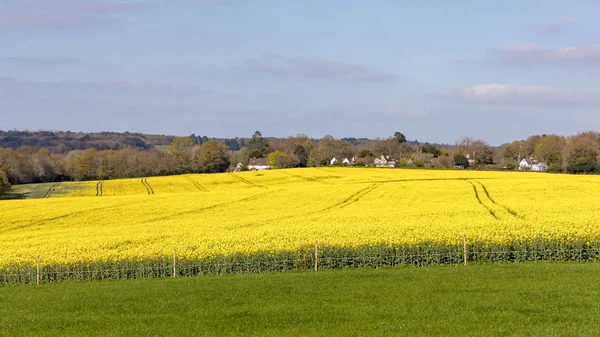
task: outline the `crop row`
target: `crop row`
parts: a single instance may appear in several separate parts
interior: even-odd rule
[[[175,255],[150,258],[64,264],[51,264],[41,267],[34,261],[17,265],[8,265],[0,269],[0,284],[23,284],[39,282],[59,282],[81,280],[132,279],[183,276],[248,273],[264,273],[297,270],[349,268],[365,267],[374,268],[389,266],[423,266],[456,265],[466,263],[484,263],[546,261],[600,261],[600,238],[595,239],[580,237],[566,236],[562,238],[538,236],[527,240],[513,240],[508,243],[486,242],[482,241],[459,244],[455,243],[423,242],[416,244],[385,244],[354,247],[330,246],[306,247],[293,251],[265,252],[225,255],[196,259],[179,258]]]

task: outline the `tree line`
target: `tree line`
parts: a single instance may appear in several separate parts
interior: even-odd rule
[[[64,138],[65,142],[55,141],[51,149],[22,145],[17,148],[0,148],[0,194],[14,184],[53,182],[75,180],[98,180],[192,173],[213,173],[231,170],[239,163],[246,165],[251,158],[267,158],[273,168],[307,167],[328,165],[334,156],[362,158],[388,156],[398,160],[397,167],[448,168],[459,165],[476,169],[496,169],[513,170],[519,168],[519,160],[532,158],[547,164],[550,172],[583,173],[599,173],[600,134],[592,131],[566,137],[555,135],[535,135],[523,140],[514,141],[497,147],[490,146],[487,142],[469,137],[462,138],[453,145],[443,145],[408,141],[402,132],[398,132],[387,138],[377,139],[335,138],[328,135],[318,140],[302,135],[285,138],[266,138],[258,131],[248,138],[220,139],[213,140],[204,136],[172,137],[164,139],[159,136],[148,137],[140,134],[107,134],[114,143],[113,148],[93,147],[63,151],[52,151],[67,145],[74,137],[52,133],[45,135],[54,140]],[[89,145],[100,138],[96,136],[78,135],[78,141]],[[15,135],[13,131],[9,140],[15,143]],[[25,133],[25,139],[31,138],[31,133]],[[144,142],[133,141],[132,137]]]

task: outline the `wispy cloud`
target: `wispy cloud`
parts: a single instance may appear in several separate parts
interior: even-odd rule
[[[67,29],[98,26],[113,24],[116,20],[113,15],[125,12],[138,11],[147,7],[139,3],[131,3],[101,0],[94,1],[78,0],[0,0],[0,31],[14,31],[48,29]]]
[[[475,102],[512,103],[541,104],[593,104],[600,103],[600,91],[567,91],[539,85],[503,84],[492,83],[490,84],[480,84],[471,86],[458,90],[443,93],[441,96],[455,98]]]
[[[154,82],[135,82],[123,81],[101,82],[78,82],[56,81],[31,81],[21,80],[9,77],[0,77],[0,96],[3,94],[19,94],[26,93],[29,95],[62,95],[67,97],[75,95],[98,94],[108,96],[131,96],[154,97],[196,97],[208,94],[208,91],[193,85],[178,84]]]
[[[566,64],[585,65],[600,66],[600,45],[578,46],[573,46],[564,48],[554,49],[541,47],[535,44],[510,44],[492,51],[487,61],[516,64],[525,64],[529,65],[538,64]]]
[[[385,82],[397,80],[397,75],[391,73],[372,70],[363,65],[347,63],[324,58],[292,58],[274,54],[265,54],[258,58],[247,59],[242,63],[242,67],[255,71],[267,74],[289,77],[304,78],[317,78],[338,80],[345,81],[370,82]]]
[[[67,65],[65,66],[76,65],[81,64],[82,61],[74,58],[56,57],[41,57],[19,56],[14,56],[10,57],[0,57],[0,63],[4,63],[13,65],[30,66],[60,66]]]
[[[543,25],[538,31],[538,35],[544,37],[555,36],[561,34],[563,30],[574,22],[574,19],[570,17],[561,17],[557,21],[547,24]]]

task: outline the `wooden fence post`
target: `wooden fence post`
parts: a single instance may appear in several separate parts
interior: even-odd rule
[[[463,237],[463,258],[464,264],[466,267],[467,263],[467,255],[466,238],[466,233]]]
[[[174,248],[173,261],[173,278],[176,278],[177,273],[176,264],[176,248]]]
[[[37,265],[36,280],[36,284],[39,284],[40,282],[40,255],[38,255],[37,258]]]
[[[318,241],[316,241],[315,244],[315,249],[314,253],[315,259],[314,270],[317,271],[318,271]]]

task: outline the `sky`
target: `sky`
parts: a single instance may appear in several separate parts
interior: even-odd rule
[[[293,135],[386,138],[401,130],[409,139],[449,144],[464,136],[479,138],[496,145],[537,134],[568,135],[600,128],[600,23],[597,19],[600,0],[559,1],[545,0],[493,1],[297,0],[154,0],[138,1],[100,0],[0,0],[0,130],[126,131],[178,135],[198,134],[213,137],[249,137],[258,129],[264,136],[283,137]]]

